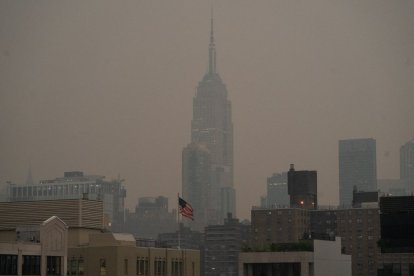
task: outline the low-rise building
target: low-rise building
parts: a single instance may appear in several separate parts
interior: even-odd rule
[[[351,276],[351,256],[342,254],[341,251],[341,244],[340,237],[333,241],[317,240],[312,241],[312,246],[305,248],[299,244],[295,247],[293,242],[289,248],[287,243],[282,247],[274,247],[267,251],[263,252],[242,252],[239,256],[239,275],[247,276],[262,275],[270,276],[275,275],[308,276],[314,275],[321,276]]]

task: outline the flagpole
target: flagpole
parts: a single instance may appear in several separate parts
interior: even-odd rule
[[[181,247],[181,235],[180,218],[180,214],[179,197],[179,193],[176,195],[178,195],[177,202],[178,206],[177,213],[178,229],[178,249],[182,248]]]

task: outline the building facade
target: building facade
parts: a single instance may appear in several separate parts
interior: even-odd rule
[[[238,270],[238,258],[243,246],[247,244],[250,237],[250,225],[241,224],[238,219],[232,217],[230,213],[228,216],[223,225],[213,225],[207,226],[205,230],[204,273],[205,276],[216,276],[227,275],[225,276],[239,275]]]
[[[8,201],[35,201],[50,200],[73,199],[78,199],[82,198],[102,201],[104,208],[104,223],[106,228],[117,229],[124,223],[124,202],[126,195],[126,191],[122,184],[122,180],[116,180],[106,181],[104,176],[86,175],[82,172],[78,171],[73,171],[69,172],[65,172],[63,177],[47,180],[41,180],[37,185],[20,185],[10,184],[8,190]]]
[[[202,145],[207,148],[205,153],[209,155],[210,167],[208,175],[200,182],[209,183],[204,187],[209,191],[204,195],[213,194],[212,199],[220,201],[215,206],[216,210],[212,210],[209,206],[203,204],[201,209],[195,208],[195,215],[198,212],[206,212],[204,222],[209,221],[215,224],[223,221],[225,214],[230,211],[235,216],[235,200],[233,182],[233,126],[231,116],[231,104],[227,96],[227,89],[216,69],[216,53],[213,29],[213,19],[211,19],[211,29],[209,49],[208,70],[198,85],[196,90],[196,94],[193,100],[193,117],[191,123],[191,143],[189,147],[196,147],[196,145]],[[193,205],[199,199],[196,191],[198,183],[191,180],[191,176],[197,177],[193,170],[197,170],[197,165],[188,164],[187,160],[188,146],[183,152],[183,197]],[[211,202],[203,198],[201,202]]]
[[[288,193],[290,197],[290,207],[294,208],[317,209],[317,171],[296,171],[292,163],[288,172]]]
[[[376,156],[376,140],[370,138],[366,139],[355,139],[339,140],[339,185],[340,205],[344,207],[348,207],[352,205],[352,195],[354,186],[360,191],[368,192],[377,190],[377,179]]]
[[[251,211],[251,224],[252,236],[251,247],[255,250],[265,250],[273,244],[298,242],[300,240],[309,237],[310,231],[310,221],[309,210],[298,208],[253,208]]]
[[[24,275],[66,275],[67,267],[68,228],[66,224],[56,216],[52,216],[38,225],[22,225],[0,230],[0,275],[15,275],[19,276]]]

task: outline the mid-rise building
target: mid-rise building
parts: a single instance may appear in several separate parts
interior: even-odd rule
[[[204,268],[204,275],[208,276],[233,275],[239,275],[238,270],[238,257],[243,245],[247,244],[249,239],[250,225],[241,224],[238,219],[234,218],[229,214],[223,225],[210,225],[205,228],[205,245]]]
[[[355,139],[339,140],[339,187],[340,205],[344,207],[348,207],[352,205],[352,194],[355,186],[360,191],[370,192],[368,191],[377,191],[377,179],[376,156],[376,140],[370,138],[366,139]]]
[[[290,207],[294,208],[317,209],[317,171],[296,171],[292,163],[288,172],[288,193],[290,197]]]
[[[283,243],[298,242],[299,240],[308,238],[310,234],[310,221],[309,210],[300,208],[262,208],[254,207],[251,211],[251,222],[252,238],[251,245],[254,250],[265,250],[273,244]]]
[[[330,276],[334,275],[341,276],[351,276],[351,256],[342,253],[341,248],[341,241],[339,237],[334,240],[317,240],[309,241],[310,246],[288,250],[276,247],[269,251],[265,252],[244,252],[240,253],[239,266],[240,275],[250,276],[261,275],[281,275],[304,276],[310,276],[314,275],[321,276]]]
[[[106,228],[117,229],[124,223],[124,202],[126,195],[126,191],[122,184],[122,180],[113,180],[107,181],[104,176],[86,175],[82,172],[78,171],[72,171],[70,172],[65,172],[63,177],[47,180],[41,180],[37,185],[22,185],[10,184],[8,188],[8,201],[35,201],[50,200],[73,199],[78,199],[82,198],[94,200],[99,200],[103,201],[104,211],[104,223]]]
[[[400,151],[400,179],[402,182],[408,193],[409,194],[413,193],[414,191],[414,139],[401,146]]]

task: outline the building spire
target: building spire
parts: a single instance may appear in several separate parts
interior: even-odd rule
[[[213,16],[213,6],[211,6],[211,28],[210,35],[209,54],[209,66],[208,73],[211,74],[215,74],[216,72],[216,55],[214,39],[214,35]]]

